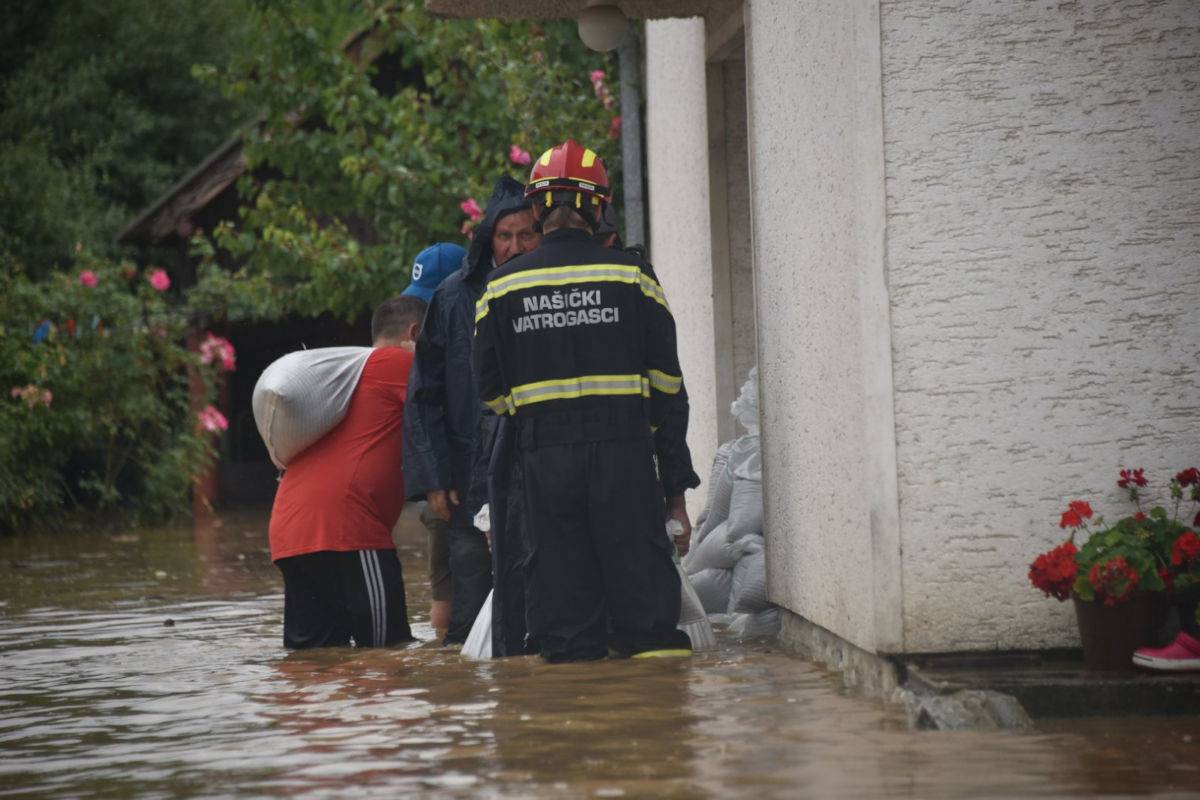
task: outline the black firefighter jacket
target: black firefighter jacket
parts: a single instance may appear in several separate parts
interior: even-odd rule
[[[688,406],[677,356],[675,326],[664,293],[652,268],[634,251],[615,251],[594,242],[586,230],[560,229],[546,235],[538,250],[514,259],[490,275],[485,292],[476,305],[474,361],[480,397],[493,412],[519,420],[564,411],[623,408],[643,413],[654,433],[659,470],[666,498],[699,485],[686,442]]]
[[[521,183],[505,176],[497,184],[461,269],[443,281],[432,297],[417,344],[409,383],[404,422],[403,466],[406,496],[410,500],[422,500],[428,492],[440,489],[457,489],[463,504],[455,512],[456,519],[467,524],[476,509],[468,505],[474,442],[485,410],[478,399],[471,362],[475,306],[484,289],[493,260],[491,241],[495,225],[505,214],[528,207]]]

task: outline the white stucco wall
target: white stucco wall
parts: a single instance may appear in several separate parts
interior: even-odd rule
[[[746,16],[751,201],[764,457],[769,599],[870,651],[894,651],[902,648],[899,537],[897,517],[888,308],[883,268],[883,186],[878,3],[874,0],[750,0]]]
[[[1046,599],[1028,584],[1026,572],[1033,555],[1061,540],[1057,516],[1070,498],[1086,498],[1111,518],[1128,509],[1114,483],[1120,466],[1144,466],[1160,488],[1173,472],[1200,460],[1200,4],[1192,0],[1089,0],[1085,2],[997,2],[993,0],[884,0],[881,5],[887,209],[887,265],[891,299],[903,560],[905,645],[909,651],[1033,647],[1068,644],[1076,640],[1070,606]]]
[[[650,256],[666,292],[676,322],[679,354],[691,405],[688,440],[696,472],[706,482],[718,442],[714,360],[712,259],[708,179],[704,23],[700,18],[646,22],[646,114],[649,199]],[[703,506],[706,485],[688,494],[689,510],[694,521]]]

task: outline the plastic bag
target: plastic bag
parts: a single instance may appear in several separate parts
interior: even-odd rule
[[[257,381],[252,396],[252,408],[257,428],[275,465],[282,469],[299,453],[329,432],[344,418],[364,368],[374,349],[362,347],[338,347],[298,351],[281,357],[267,367]]]
[[[750,614],[735,614],[729,625],[729,631],[734,635],[740,638],[775,635],[779,633],[781,622],[780,613],[778,607],[770,607],[765,610]]]
[[[690,576],[691,582],[706,612],[710,614],[725,612],[729,606],[733,577],[732,569],[707,569]]]
[[[492,612],[493,590],[489,592],[471,628],[460,654],[465,657],[477,660],[486,660],[492,658]]]
[[[749,370],[747,381],[742,384],[738,398],[731,405],[730,409],[737,422],[750,433],[757,434],[759,430],[758,377],[757,365]]]
[[[714,632],[707,616],[707,612],[682,566],[676,562],[681,584],[681,613],[677,628],[689,636],[693,651],[699,652],[715,650],[717,646]]]
[[[732,571],[732,581],[728,609],[729,613],[753,613],[761,611],[768,607],[766,587],[765,552],[761,548],[756,552],[747,554],[736,564]]]

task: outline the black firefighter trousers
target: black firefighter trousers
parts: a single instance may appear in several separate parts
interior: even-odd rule
[[[583,415],[571,413],[520,421],[519,447],[523,475],[527,532],[532,552],[526,574],[526,612],[530,636],[540,643],[543,658],[552,662],[600,659],[612,650],[621,657],[658,649],[690,648],[688,637],[676,628],[680,613],[680,581],[671,557],[671,544],[664,530],[664,503],[653,460],[653,443],[644,417],[635,424],[605,419],[603,413]]]

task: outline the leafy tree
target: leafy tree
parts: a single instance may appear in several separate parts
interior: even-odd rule
[[[611,135],[615,110],[600,99],[590,74],[613,66],[608,58],[584,48],[570,24],[431,19],[419,1],[362,3],[351,13],[317,4],[283,0],[261,4],[253,22],[255,49],[225,68],[201,67],[196,72],[222,86],[228,96],[262,111],[262,122],[246,132],[246,151],[254,170],[240,185],[247,203],[241,218],[212,232],[212,241],[197,241],[207,263],[191,299],[197,308],[218,317],[272,316],[290,311],[312,316],[329,310],[351,319],[405,285],[414,254],[433,241],[461,239],[467,221],[459,204],[470,196],[485,200],[500,174],[527,175],[528,167],[509,159],[513,145],[536,156],[553,144],[571,136],[599,150],[616,176],[619,172],[619,146]],[[231,274],[219,268],[217,256],[228,254],[241,267]]]
[[[213,149],[246,114],[243,107],[190,77],[190,66],[199,61],[224,63],[232,51],[248,45],[238,7],[227,0],[107,0],[102,4],[71,0],[11,0],[0,19],[0,250],[11,254],[6,269],[20,269],[37,278],[69,263],[75,242],[83,242],[97,254],[115,254],[111,240],[120,227]]]

